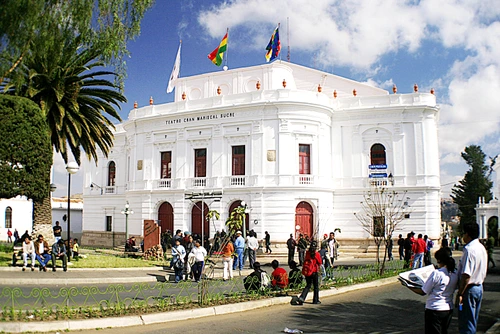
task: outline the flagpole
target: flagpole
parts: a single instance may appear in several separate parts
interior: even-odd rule
[[[226,55],[225,64],[227,70],[228,67],[228,44],[226,40]],[[228,33],[229,29],[228,27],[226,32],[227,36],[227,41],[229,37]],[[223,65],[223,69],[224,71],[224,67]]]
[[[281,55],[281,51],[279,54],[280,59],[279,57],[280,61],[280,63],[282,59]],[[279,34],[280,24],[280,23],[278,23],[278,32]]]
[[[288,48],[287,57],[287,61],[290,62],[290,41],[289,24],[289,17],[287,17],[287,50]]]

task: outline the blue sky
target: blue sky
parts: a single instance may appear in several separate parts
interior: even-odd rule
[[[316,0],[282,0],[180,1],[158,0],[142,21],[141,35],[128,45],[132,56],[127,60],[128,76],[125,85],[125,92],[128,102],[122,105],[120,115],[125,120],[135,101],[141,106],[147,105],[152,95],[156,105],[173,101],[173,95],[165,92],[176,54],[180,38],[182,42],[180,77],[222,70],[207,59],[207,55],[218,45],[228,27],[228,68],[244,67],[265,63],[265,48],[276,25],[281,22],[280,32],[283,61],[290,45],[292,62],[363,82],[391,91],[392,85],[396,83],[399,93],[410,93],[415,82],[423,92],[435,88],[438,103],[441,107],[439,129],[441,164],[441,182],[443,186],[443,197],[448,196],[453,183],[462,178],[467,168],[459,155],[466,145],[480,144],[487,155],[494,156],[500,152],[499,126],[500,121],[500,7],[496,0],[420,0]],[[62,196],[66,191],[63,163],[56,156],[54,179],[58,186],[57,196]],[[82,181],[77,176],[71,193],[82,192]],[[289,20],[290,44],[287,39],[287,16]]]

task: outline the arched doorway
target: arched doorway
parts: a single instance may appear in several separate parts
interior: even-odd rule
[[[202,224],[201,226],[202,218],[202,202],[200,201],[195,203],[194,204],[192,210],[192,231],[190,231],[194,234],[198,234],[201,239],[202,233]],[[209,223],[209,222],[206,218],[204,220],[203,235],[207,235],[210,236]],[[203,216],[206,216],[207,212],[208,214],[209,209],[208,205],[205,203],[203,203]]]
[[[228,216],[229,217],[232,211],[236,208],[240,206],[241,206],[241,200],[239,200],[232,203],[229,209]],[[246,215],[245,213],[245,225],[246,231],[249,231],[249,224],[250,220],[248,212]],[[228,232],[230,232],[229,230]],[[235,230],[234,232],[236,232]]]
[[[313,225],[313,209],[311,205],[305,201],[301,201],[296,207],[295,220],[295,224],[296,234],[301,233],[308,236],[312,239],[314,230]]]
[[[160,205],[160,206],[158,210],[158,220],[160,224],[162,233],[167,231],[168,230],[172,233],[174,233],[174,223],[173,208],[170,203],[166,202],[165,202]]]

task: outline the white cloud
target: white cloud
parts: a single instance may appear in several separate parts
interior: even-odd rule
[[[267,42],[272,28],[278,20],[284,23],[289,16],[292,49],[306,51],[315,55],[314,62],[322,67],[347,66],[354,72],[362,71],[375,76],[382,67],[381,57],[400,52],[421,52],[421,45],[426,40],[440,44],[448,51],[452,61],[448,63],[448,73],[444,78],[436,77],[430,83],[441,96],[441,108],[439,135],[443,164],[459,163],[460,153],[467,145],[479,143],[487,137],[498,137],[500,117],[500,7],[497,0],[433,0],[411,1],[387,0],[320,0],[312,2],[308,0],[279,0],[272,2],[265,0],[233,0],[203,11],[198,16],[199,23],[206,28],[209,35],[215,37],[221,36],[226,27],[243,28],[246,47],[258,49]],[[371,77],[366,83],[389,89],[393,79],[383,82]],[[427,91],[431,87],[420,87]]]

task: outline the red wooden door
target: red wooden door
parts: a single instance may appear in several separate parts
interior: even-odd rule
[[[158,218],[161,228],[162,233],[167,231],[174,232],[174,222],[173,209],[170,203],[166,202],[165,202],[160,205],[160,206],[158,210]]]
[[[310,145],[304,144],[299,144],[299,174],[310,174]]]
[[[200,201],[193,205],[192,212],[192,231],[190,231],[194,234],[198,234],[201,239],[202,231],[202,224],[201,226],[202,218],[202,202]],[[204,235],[210,235],[209,225],[209,221],[205,218],[204,220],[204,226],[203,231]],[[206,216],[207,212],[208,214],[209,209],[206,203],[203,203],[203,216]]]
[[[296,208],[295,221],[295,226],[301,227],[296,232],[304,234],[304,236],[307,235],[312,238],[314,230],[313,227],[313,210],[310,204],[303,201],[298,204]]]
[[[232,149],[232,174],[233,176],[238,175],[245,175],[245,146],[243,145],[241,146],[233,146]]]
[[[196,149],[195,152],[195,177],[206,177],[206,149]]]

